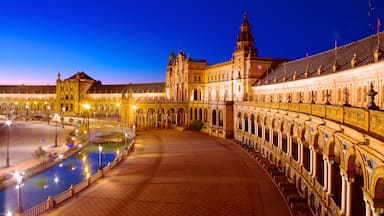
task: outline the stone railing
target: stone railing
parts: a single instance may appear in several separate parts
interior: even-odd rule
[[[378,110],[373,110],[362,108],[343,106],[316,104],[290,103],[264,102],[245,101],[236,102],[236,105],[241,106],[249,106],[290,111],[295,112],[303,113],[331,120],[355,127],[375,134],[379,136],[383,136],[384,132],[384,111]]]
[[[68,189],[57,195],[53,197],[48,196],[47,200],[21,213],[20,215],[25,216],[36,216],[41,214],[53,208],[58,204],[62,203],[66,200],[71,198],[88,187],[99,179],[103,177],[103,175],[107,173],[122,161],[123,161],[123,158],[127,157],[134,147],[134,138],[129,145],[125,153],[117,155],[115,160],[103,168],[102,172],[99,171],[94,174],[76,185],[71,185]]]

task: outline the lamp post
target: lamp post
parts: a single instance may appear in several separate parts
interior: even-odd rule
[[[90,105],[88,104],[83,104],[83,106],[82,104],[83,108],[87,110],[87,121],[86,125],[87,123],[87,127],[88,141],[90,145],[90,131],[88,130],[90,130],[89,126],[90,128],[89,122],[90,112],[89,114],[90,110]]]
[[[21,214],[23,210],[22,211],[21,196],[21,190],[23,174],[21,172],[17,172],[16,171],[15,176],[17,182],[18,188],[18,202],[16,210],[17,215],[21,215]]]
[[[61,116],[62,122],[62,128],[64,128],[64,117],[65,107],[62,107],[62,118]]]
[[[7,136],[7,140],[6,155],[6,167],[9,167],[9,144],[10,134],[10,130],[11,120],[7,120],[6,123],[7,127],[8,125]]]
[[[98,148],[99,152],[99,169],[98,167],[99,171],[103,169],[102,166],[102,152],[103,148],[101,144],[100,143]]]
[[[58,126],[57,128],[58,115],[56,112],[55,115],[54,115],[56,119],[55,132],[55,147],[57,147],[57,136],[58,128],[57,130]]]

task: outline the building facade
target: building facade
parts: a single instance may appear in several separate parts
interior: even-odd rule
[[[177,54],[171,52],[167,66],[165,83],[155,83],[104,85],[81,71],[63,81],[59,73],[55,86],[0,86],[0,109],[3,115],[24,119],[37,118],[48,118],[53,114],[81,116],[86,115],[95,118],[103,118],[120,122],[121,127],[136,127],[140,129],[177,127],[183,129],[194,123],[200,123],[202,132],[218,137],[232,139],[249,146],[285,174],[289,181],[295,185],[297,190],[308,206],[313,215],[384,215],[384,112],[384,64],[382,51],[384,35],[380,33],[322,53],[291,61],[283,59],[259,57],[255,46],[250,24],[246,15],[241,25],[236,48],[229,61],[209,66],[206,60],[197,60],[189,57],[182,51]]]

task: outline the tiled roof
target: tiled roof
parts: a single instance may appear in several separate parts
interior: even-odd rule
[[[321,72],[320,76],[328,74],[333,73],[332,67],[335,62],[335,58],[337,55],[337,60],[338,68],[336,73],[351,68],[351,60],[356,55],[357,63],[356,67],[373,63],[373,52],[377,49],[378,41],[377,35],[372,35],[368,37],[337,48],[338,49],[332,49],[318,54],[295,60],[294,60],[279,64],[274,68],[269,70],[268,76],[266,72],[261,79],[254,84],[259,85],[273,84],[276,78],[276,83],[283,82],[284,73],[286,78],[285,81],[292,81],[295,71],[297,75],[295,79],[305,79],[305,72],[308,71],[307,78],[319,76],[318,73],[318,69],[321,68]],[[384,32],[379,34],[380,40],[380,48],[384,49]]]
[[[50,86],[52,85],[0,85],[0,94],[55,94],[56,92],[56,86],[54,85]]]
[[[95,81],[95,80],[84,72],[77,72],[77,73],[66,79],[64,80],[71,80],[75,79],[84,80],[88,80]]]
[[[88,93],[118,93],[129,92],[132,88],[132,92],[136,93],[153,92],[165,92],[165,83],[163,82],[160,82],[156,83],[148,83],[128,84],[121,84],[103,85],[99,83],[93,85],[88,91]]]

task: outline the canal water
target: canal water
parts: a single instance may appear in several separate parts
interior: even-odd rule
[[[40,203],[47,200],[48,196],[54,196],[70,188],[70,185],[75,185],[86,179],[87,173],[91,175],[97,172],[99,165],[99,154],[97,146],[93,144],[93,146],[84,148],[82,152],[79,152],[57,165],[33,177],[24,180],[21,189],[21,201],[23,210],[27,210]],[[7,212],[15,212],[18,196],[18,191],[17,186],[13,185],[0,191],[0,215],[6,215]],[[116,148],[104,148],[102,154],[102,166],[105,167],[110,162],[114,160],[116,156]]]

